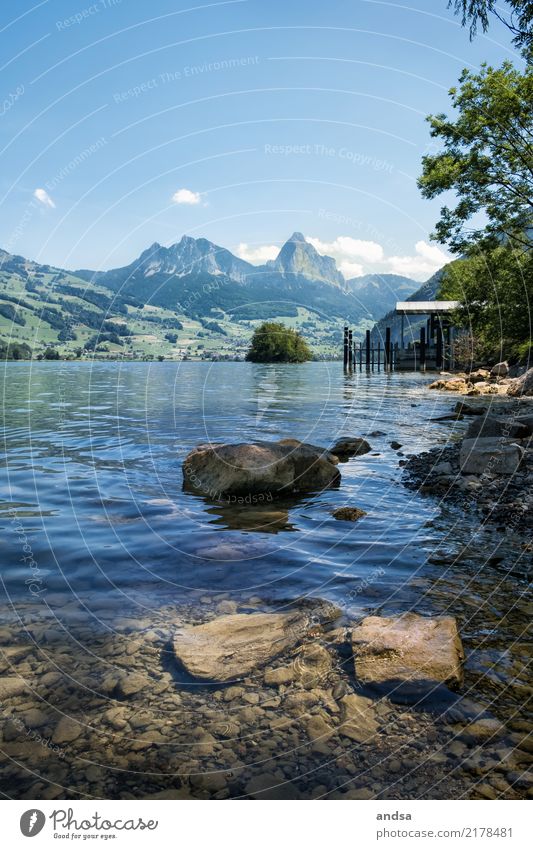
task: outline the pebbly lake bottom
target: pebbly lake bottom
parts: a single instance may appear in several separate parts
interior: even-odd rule
[[[431,422],[451,409],[450,398],[424,390],[429,378],[418,375],[344,374],[338,363],[277,366],[238,364],[11,363],[3,370],[5,473],[2,495],[2,623],[0,627],[0,783],[4,796],[19,798],[520,798],[530,792],[531,731],[528,630],[532,612],[523,562],[529,555],[523,538],[403,488],[399,459],[460,437],[462,422]],[[200,623],[231,612],[273,611],[309,598],[327,598],[341,609],[335,629],[307,635],[303,645],[321,645],[328,654],[315,680],[303,682],[296,673],[284,683],[266,684],[264,668],[227,686],[197,685],[176,668],[171,636],[182,623]],[[292,502],[245,505],[219,504],[181,492],[181,461],[198,442],[297,438],[327,447],[342,435],[366,435],[374,450],[341,465],[341,488]],[[399,704],[357,688],[343,630],[363,616],[405,613],[456,616],[466,651],[465,685],[457,695],[443,689],[416,704]],[[346,735],[342,699],[353,692],[360,697],[357,733]],[[360,506],[369,514],[355,524],[333,520],[331,510],[342,505]],[[301,645],[277,658],[270,666],[298,669]]]

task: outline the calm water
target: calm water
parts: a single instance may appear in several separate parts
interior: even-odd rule
[[[29,543],[44,592],[94,598],[98,594],[144,605],[181,598],[194,591],[256,592],[277,599],[311,594],[329,597],[344,607],[405,603],[406,581],[423,567],[436,535],[427,525],[436,506],[402,487],[397,454],[388,443],[397,439],[407,454],[453,438],[453,425],[427,421],[451,408],[449,400],[423,391],[428,379],[415,375],[344,375],[338,363],[279,366],[186,363],[172,364],[12,363],[3,369],[5,466],[1,494],[4,583],[11,599],[28,597],[29,561],[21,562],[21,545]],[[340,436],[370,434],[378,429],[383,435],[368,436],[374,452],[342,465],[342,488],[290,503],[268,504],[259,509],[223,507],[182,491],[182,460],[191,448],[204,441],[236,441],[293,437],[328,447]],[[354,525],[333,520],[329,511],[341,504],[354,504],[368,511],[368,517]],[[21,540],[20,525],[28,540]]]
[[[408,581],[428,568],[427,561],[443,535],[430,522],[437,504],[405,490],[400,481],[399,455],[388,445],[392,439],[402,443],[402,453],[417,452],[460,436],[462,424],[428,421],[450,410],[450,399],[424,390],[428,379],[419,375],[344,375],[338,363],[268,366],[238,363],[98,364],[84,363],[8,364],[3,371],[5,465],[1,491],[3,579],[11,600],[28,598],[29,560],[21,561],[23,543],[30,546],[44,596],[48,593],[95,598],[99,592],[123,605],[128,599],[143,606],[182,599],[194,591],[254,592],[274,598],[292,598],[307,594],[327,596],[349,610],[385,604],[389,609],[419,602]],[[374,452],[341,465],[342,487],[294,502],[265,505],[262,509],[224,507],[182,491],[182,460],[193,446],[206,441],[237,441],[293,437],[328,447],[341,435],[367,435],[377,431],[383,434],[368,436]],[[357,525],[334,520],[329,511],[342,504],[354,504],[369,512]]]

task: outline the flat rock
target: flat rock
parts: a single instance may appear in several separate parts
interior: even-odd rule
[[[258,613],[223,616],[201,625],[182,627],[174,633],[173,646],[176,658],[188,673],[199,679],[225,681],[241,678],[261,668],[284,651],[297,645],[311,628],[326,622],[333,621],[340,615],[338,609],[328,602],[319,602],[306,608],[278,613]]]
[[[183,465],[184,488],[215,498],[232,495],[249,498],[250,504],[256,504],[259,496],[267,497],[317,491],[339,484],[341,475],[337,468],[338,458],[326,449],[291,439],[285,439],[277,442],[266,442],[214,445],[200,445],[186,456]]]
[[[462,684],[464,654],[455,618],[451,617],[423,617],[413,612],[396,617],[368,617],[352,630],[352,649],[354,657],[356,678],[362,683],[383,688],[400,696],[423,693],[438,683],[457,689]]]
[[[477,437],[479,438],[466,439],[462,441],[460,452],[460,467],[463,474],[480,475],[488,471],[494,474],[511,475],[517,472],[522,462],[524,450],[520,445],[506,441],[502,438],[490,437]]]

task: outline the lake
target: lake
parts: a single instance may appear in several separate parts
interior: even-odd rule
[[[99,715],[106,676],[113,658],[134,654],[116,643],[119,633],[138,648],[140,659],[146,640],[165,649],[174,615],[186,610],[190,619],[224,600],[268,609],[309,596],[329,599],[339,606],[346,621],[370,613],[448,613],[457,616],[467,652],[467,694],[505,719],[517,718],[524,692],[522,636],[528,621],[525,577],[513,568],[520,541],[480,526],[480,520],[403,487],[400,459],[461,437],[464,422],[431,420],[450,412],[453,402],[444,394],[427,392],[428,377],[420,374],[344,374],[340,363],[312,363],[295,366],[221,363],[34,362],[5,364],[2,371],[4,462],[0,506],[2,514],[2,644],[27,649],[13,655],[39,676],[61,674],[99,694],[93,703],[71,685],[52,685],[57,707]],[[230,507],[182,491],[182,464],[185,455],[198,443],[296,438],[327,448],[343,435],[367,436],[373,451],[341,465],[341,487],[303,498],[251,507]],[[91,794],[123,792],[124,784],[87,789],[87,778],[74,772],[56,783]],[[361,507],[368,514],[356,523],[335,520],[331,510],[344,505]],[[168,660],[153,651],[142,667],[168,669]],[[330,763],[322,784],[335,789],[341,772]],[[11,776],[22,793],[32,784],[27,774]],[[46,687],[37,696],[50,702]],[[460,798],[457,786],[449,794]]]

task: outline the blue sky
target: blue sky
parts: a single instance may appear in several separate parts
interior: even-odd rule
[[[425,279],[446,259],[443,250],[428,241],[441,203],[422,200],[416,186],[421,157],[431,144],[425,115],[448,110],[448,91],[464,67],[476,68],[483,61],[519,60],[504,27],[498,24],[472,41],[442,0],[378,2],[374,0],[331,0],[327,3],[251,0],[215,3],[168,0],[35,0],[1,4],[0,213],[0,248],[66,268],[110,268],[128,263],[154,241],[170,245],[184,233],[208,238],[255,262],[271,257],[293,230],[302,231],[322,251],[334,255],[347,277],[374,270],[391,271]]]

